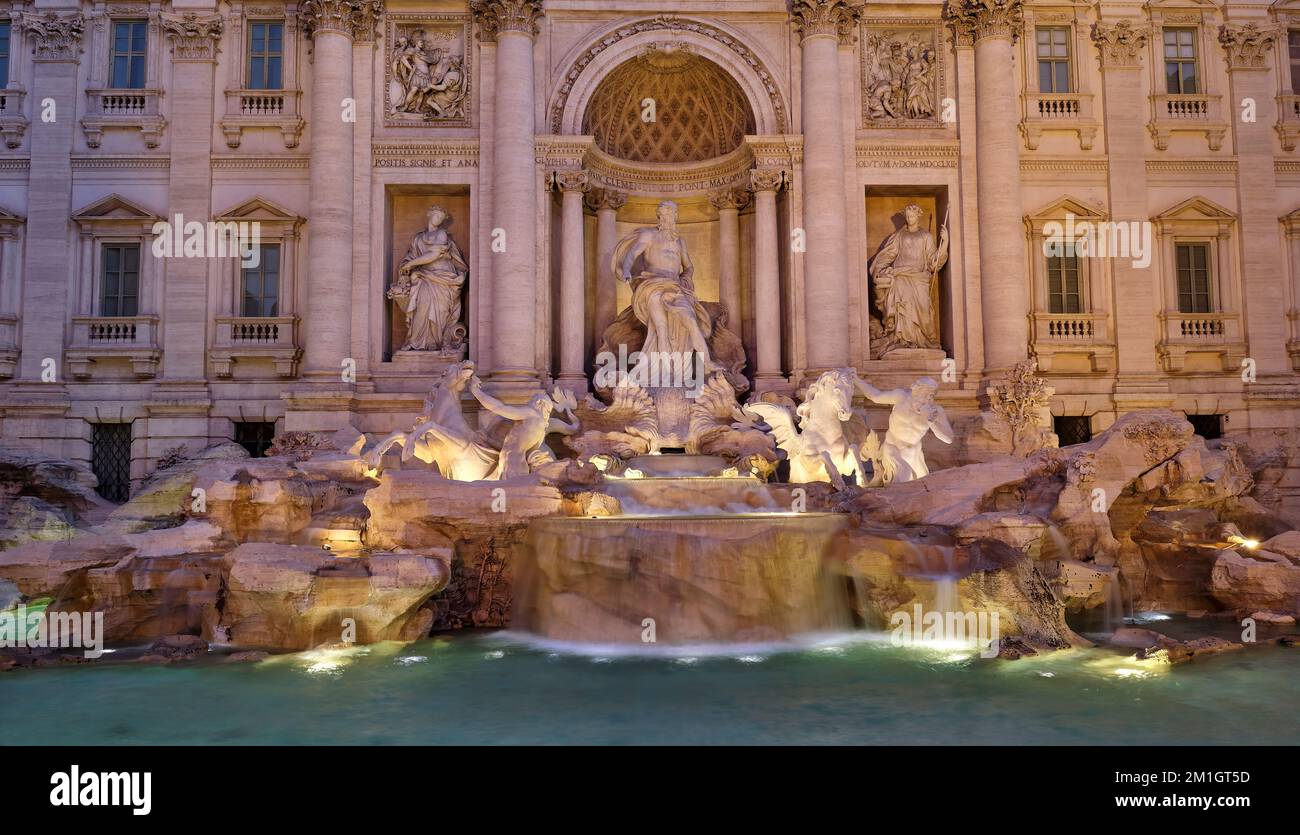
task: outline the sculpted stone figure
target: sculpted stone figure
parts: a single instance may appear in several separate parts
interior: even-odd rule
[[[498,451],[488,444],[480,432],[470,427],[463,415],[460,405],[461,394],[472,380],[477,380],[473,362],[460,362],[449,367],[426,399],[421,414],[412,430],[395,432],[389,435],[368,453],[366,459],[370,468],[381,469],[383,456],[394,446],[402,446],[402,462],[415,459],[436,465],[443,476],[453,480],[472,481],[487,479],[498,461]]]
[[[870,486],[879,486],[894,482],[904,482],[921,478],[929,473],[922,448],[922,440],[929,431],[944,443],[953,443],[953,431],[944,410],[933,401],[939,385],[932,379],[926,376],[913,383],[910,389],[880,390],[855,375],[854,381],[858,390],[872,402],[892,405],[888,428],[883,441],[872,431],[863,447],[863,456],[872,462],[874,472]]]
[[[758,402],[747,404],[744,411],[761,417],[770,427],[779,449],[785,451],[790,465],[789,480],[793,483],[830,482],[839,490],[845,487],[844,475],[854,475],[859,486],[866,483],[865,468],[857,450],[846,435],[846,424],[853,418],[852,403],[855,376],[847,368],[824,372],[809,388],[804,401],[796,410],[798,428],[788,408],[777,404]]]
[[[558,404],[552,395],[541,392],[534,395],[527,404],[520,406],[507,405],[483,390],[481,381],[474,376],[470,382],[470,391],[483,407],[498,416],[514,423],[505,436],[498,457],[496,467],[489,479],[509,479],[529,474],[537,466],[555,460],[554,454],[543,444],[548,433],[574,434],[580,427],[576,417],[569,421],[554,419],[552,415]],[[572,400],[565,400],[564,409],[572,417]]]
[[[711,364],[707,335],[712,329],[710,315],[696,298],[693,282],[694,268],[685,241],[677,232],[677,205],[671,201],[663,201],[657,209],[658,224],[654,227],[642,227],[622,240],[615,248],[613,266],[616,277],[631,285],[633,294],[631,307],[638,320],[645,325],[646,335],[639,364],[653,362],[662,355],[696,352],[708,370]]]
[[[874,121],[920,119],[931,119],[935,117],[934,94],[934,76],[935,50],[914,33],[907,41],[891,34],[869,35],[864,46],[867,68],[864,88],[866,117]]]
[[[461,292],[468,273],[468,265],[445,228],[451,217],[442,207],[434,206],[428,210],[428,224],[426,229],[416,235],[399,265],[397,281],[390,288],[387,295],[401,306],[405,314],[407,331],[402,350],[453,352],[459,354],[467,331],[461,321]]]
[[[869,271],[874,287],[875,301],[881,312],[882,339],[879,348],[880,354],[895,348],[939,348],[939,317],[935,302],[937,291],[937,273],[947,261],[949,240],[946,223],[941,227],[937,244],[931,232],[920,225],[924,210],[912,203],[904,209],[904,226],[888,236],[871,263]]]

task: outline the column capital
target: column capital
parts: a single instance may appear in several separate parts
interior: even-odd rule
[[[1102,23],[1095,23],[1091,30],[1091,39],[1098,49],[1103,70],[1141,68],[1142,59],[1151,31],[1145,26],[1135,25],[1128,20],[1120,20],[1112,24]]]
[[[584,170],[554,170],[552,174],[552,185],[561,192],[586,192],[589,187],[589,174]]]
[[[84,17],[79,13],[66,16],[61,16],[54,12],[48,12],[42,15],[28,13],[23,15],[21,19],[23,29],[33,37],[35,60],[39,62],[77,62],[80,49],[80,43],[84,28]]]
[[[789,171],[780,168],[751,169],[749,190],[755,193],[764,192],[776,192],[789,184]]]
[[[182,15],[162,15],[162,26],[165,32],[172,40],[173,61],[215,62],[219,42],[223,31],[223,20],[220,16],[200,17],[197,13],[188,12]]]
[[[616,190],[604,188],[598,188],[588,191],[586,201],[589,209],[596,212],[603,210],[616,211],[627,204],[627,196],[622,192]]]
[[[709,201],[714,208],[719,211],[729,210],[738,211],[743,210],[748,204],[751,196],[747,190],[738,188],[730,188],[709,193]]]
[[[495,41],[500,33],[508,31],[521,32],[534,39],[539,31],[539,21],[543,14],[543,0],[471,0],[470,7],[471,12],[478,23],[480,40],[488,42]]]
[[[852,42],[853,28],[860,15],[860,8],[849,6],[845,0],[791,0],[789,13],[802,41],[815,36],[833,36],[840,42]]]
[[[1016,42],[1023,27],[1023,0],[946,0],[942,16],[949,21],[957,40],[969,42],[989,38],[1002,38]]]
[[[384,10],[383,0],[305,0],[300,8],[304,33],[312,40],[320,32],[331,32],[362,40],[372,38],[377,23]]]
[[[1278,38],[1277,29],[1270,27],[1260,27],[1254,21],[1240,26],[1222,25],[1219,30],[1218,39],[1225,52],[1225,58],[1229,71],[1246,70],[1269,70],[1268,57]]]

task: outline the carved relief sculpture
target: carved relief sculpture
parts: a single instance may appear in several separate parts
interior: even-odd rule
[[[393,125],[436,123],[463,125],[468,123],[469,75],[465,60],[465,25],[438,25],[434,21],[400,22],[394,21],[392,28],[387,68],[388,78],[388,114]]]
[[[398,267],[397,279],[386,295],[398,304],[405,313],[407,332],[401,350],[434,351],[461,356],[467,330],[461,321],[461,292],[468,273],[467,263],[446,230],[451,218],[444,208],[433,206],[428,211],[428,224],[426,229],[416,235]]]
[[[864,109],[867,122],[898,122],[914,120],[934,120],[936,116],[936,54],[933,32],[878,31],[868,33],[863,44],[864,78]]]
[[[923,210],[913,203],[904,209],[904,226],[887,237],[869,267],[875,302],[881,314],[879,338],[873,333],[872,354],[881,355],[895,348],[939,349],[940,345],[937,300],[937,274],[947,261],[949,241],[946,218],[940,229],[937,243],[933,234],[921,225]]]

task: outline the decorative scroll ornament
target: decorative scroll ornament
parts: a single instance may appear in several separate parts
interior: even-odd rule
[[[480,27],[479,36],[481,40],[490,42],[496,40],[498,33],[506,31],[518,31],[535,38],[539,31],[539,20],[543,15],[542,0],[471,0],[470,8]]]
[[[26,30],[34,39],[36,60],[57,61],[77,60],[80,42],[84,29],[84,18],[79,14],[62,17],[53,12],[49,12],[44,15],[27,14],[23,16],[23,24]]]
[[[223,31],[223,21],[220,16],[202,17],[192,11],[180,16],[164,15],[162,21],[163,30],[172,38],[174,58],[178,60],[197,61],[213,60],[216,56],[218,44]]]
[[[573,191],[584,192],[589,189],[589,176],[587,172],[582,170],[572,171],[555,171],[553,175],[553,181],[556,188],[563,192]]]
[[[831,35],[842,41],[851,38],[854,27],[860,13],[859,8],[848,6],[845,0],[791,0],[791,13],[796,29],[804,39],[821,35]]]
[[[300,13],[303,17],[305,34],[312,39],[319,32],[335,32],[359,39],[373,38],[374,27],[385,9],[382,0],[304,0]]]
[[[1237,27],[1225,25],[1220,28],[1218,38],[1225,51],[1229,69],[1268,69],[1267,61],[1269,53],[1277,41],[1278,33],[1272,29],[1262,29],[1253,22]]]
[[[1099,23],[1094,25],[1091,31],[1091,38],[1099,50],[1104,68],[1115,67],[1139,67],[1149,36],[1149,30],[1143,27],[1139,27],[1126,20],[1122,20],[1112,25]]]
[[[1010,38],[1013,42],[1018,38],[1023,25],[1023,0],[948,0],[944,8],[944,17],[950,22],[958,39],[977,40],[989,37]]]
[[[755,169],[750,172],[750,190],[754,192],[778,191],[788,183],[788,172],[783,169]]]

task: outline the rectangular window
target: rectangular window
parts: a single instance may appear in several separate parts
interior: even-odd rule
[[[1049,302],[1049,313],[1082,313],[1082,302],[1079,259],[1077,255],[1065,255],[1063,256],[1052,256],[1047,259],[1047,267]]]
[[[1185,418],[1193,425],[1195,434],[1207,440],[1214,440],[1222,437],[1223,415],[1219,414],[1188,414]]]
[[[1053,431],[1058,437],[1058,445],[1062,447],[1089,442],[1092,437],[1090,416],[1053,416]]]
[[[279,315],[278,307],[280,264],[280,244],[261,244],[258,266],[243,268],[242,273],[241,303],[242,317],[274,317]]]
[[[1198,84],[1195,42],[1196,30],[1191,28],[1164,28],[1163,39],[1167,93],[1172,94],[1195,94],[1200,92]]]
[[[1291,92],[1300,96],[1300,30],[1288,30],[1288,50],[1291,85]]]
[[[0,88],[7,86],[9,79],[9,64],[11,37],[11,21],[4,21],[0,23]]]
[[[252,21],[250,25],[248,76],[248,89],[257,90],[282,90],[283,29],[283,22],[263,21]]]
[[[102,251],[102,263],[100,281],[100,315],[110,317],[129,317],[138,315],[140,244],[104,244]]]
[[[264,457],[274,438],[276,423],[272,421],[240,421],[234,423],[234,441],[244,447],[249,453],[251,457]]]
[[[130,477],[132,430],[132,423],[94,423],[92,427],[91,445],[92,470],[97,479],[96,493],[109,501],[120,503],[129,500],[131,483]]]
[[[1069,27],[1036,27],[1036,50],[1038,66],[1040,93],[1071,93],[1070,64]]]
[[[113,34],[111,48],[111,56],[110,89],[144,89],[146,80],[147,30],[147,21],[141,20],[113,21]]]
[[[1209,264],[1210,248],[1206,243],[1176,244],[1176,262],[1179,302],[1179,311],[1185,313],[1211,313],[1211,277]]]

